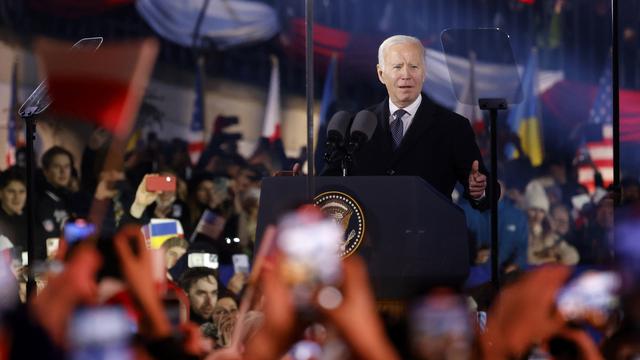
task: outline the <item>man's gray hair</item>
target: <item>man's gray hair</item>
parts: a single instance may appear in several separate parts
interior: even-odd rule
[[[400,44],[409,43],[414,44],[419,46],[422,51],[423,61],[425,60],[425,49],[421,41],[417,38],[412,36],[404,35],[394,35],[384,40],[379,47],[378,52],[378,63],[382,69],[384,66],[384,54],[389,47]]]

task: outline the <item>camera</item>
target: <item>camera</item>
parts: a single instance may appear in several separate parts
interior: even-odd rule
[[[233,125],[237,125],[239,122],[239,120],[237,116],[226,116],[220,115],[215,119],[214,124],[213,133],[218,134],[222,132],[222,130],[228,127]]]
[[[241,133],[232,133],[224,132],[224,129],[239,123],[239,120],[237,116],[227,116],[220,115],[215,119],[211,138],[211,142],[215,143],[225,144],[232,145],[243,138]]]

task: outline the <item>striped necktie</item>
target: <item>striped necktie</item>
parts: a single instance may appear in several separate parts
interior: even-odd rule
[[[393,145],[394,151],[398,147],[403,137],[403,125],[402,118],[407,112],[402,109],[397,109],[393,114],[393,119],[390,124],[390,128],[393,141]]]

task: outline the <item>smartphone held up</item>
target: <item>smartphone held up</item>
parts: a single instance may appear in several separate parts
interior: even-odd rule
[[[298,211],[285,216],[279,223],[276,243],[284,258],[279,269],[285,280],[293,290],[295,301],[298,306],[304,306],[310,302],[314,293],[324,286],[337,285],[341,277],[341,268],[339,252],[343,235],[343,231],[335,221],[325,218],[318,210],[309,208]]]
[[[146,177],[145,183],[146,185],[146,190],[150,192],[171,192],[176,191],[176,177],[172,175],[150,175]]]

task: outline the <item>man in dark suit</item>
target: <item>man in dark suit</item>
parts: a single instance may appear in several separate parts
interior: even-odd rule
[[[425,49],[418,38],[400,35],[396,35],[385,40],[379,47],[377,71],[379,80],[387,87],[388,98],[370,109],[376,115],[378,123],[375,131],[371,138],[354,157],[349,175],[411,175],[420,176],[449,199],[457,181],[465,187],[465,196],[476,209],[486,209],[491,205],[485,192],[487,184],[487,173],[472,129],[467,119],[433,102],[421,92],[425,78]],[[338,175],[328,168],[325,174]]]

